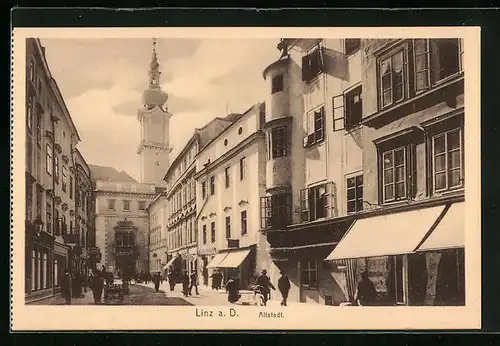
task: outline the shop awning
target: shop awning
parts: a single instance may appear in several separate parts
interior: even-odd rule
[[[465,232],[464,221],[465,209],[464,202],[452,204],[440,222],[430,235],[416,251],[428,251],[455,248],[465,247]]]
[[[332,260],[371,257],[402,254],[414,252],[415,249],[431,228],[445,208],[444,206],[433,207],[371,217],[362,219],[355,221],[336,247],[325,260]]]
[[[236,250],[229,252],[228,253],[221,263],[219,263],[218,267],[221,268],[238,268],[250,253],[251,249],[244,249],[242,250]]]
[[[220,263],[224,260],[227,255],[227,253],[217,253],[213,258],[207,265],[206,268],[217,268],[219,264]]]
[[[175,256],[171,258],[166,264],[163,268],[165,270],[167,270],[175,261],[175,260],[179,257]]]

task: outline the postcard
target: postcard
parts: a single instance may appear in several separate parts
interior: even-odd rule
[[[356,330],[477,329],[481,327],[480,114],[480,31],[478,27],[240,28],[14,28],[12,43],[12,189],[11,326],[13,331],[172,330]]]

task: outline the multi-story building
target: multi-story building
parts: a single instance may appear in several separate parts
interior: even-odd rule
[[[146,211],[148,212],[149,220],[149,272],[152,273],[160,272],[164,276],[164,268],[168,261],[167,240],[167,223],[166,225],[167,217],[166,213],[167,211],[167,201],[165,192],[159,192],[156,196],[146,207]]]
[[[241,115],[236,117],[233,122],[216,137],[201,149],[197,155],[195,176],[197,188],[198,224],[198,247],[201,261],[199,270],[205,284],[209,281],[214,269],[220,270],[225,278],[232,277],[238,280],[240,287],[244,288],[253,283],[261,270],[269,268],[269,254],[265,237],[261,236],[259,198],[265,194],[266,170],[266,149],[265,136],[262,129],[265,116],[265,103],[254,105]]]
[[[293,281],[289,299],[330,305],[352,300],[362,271],[367,271],[376,287],[379,304],[432,304],[436,283],[438,254],[418,255],[423,249],[436,250],[435,244],[426,246],[426,242],[452,241],[451,247],[463,247],[463,225],[456,216],[463,200],[463,124],[463,76],[460,70],[461,44],[456,40],[283,39],[280,44],[282,56],[263,71],[270,90],[266,106],[266,129],[271,155],[268,160],[266,185],[268,196],[262,200],[263,224],[273,259],[272,280],[276,279],[275,273],[280,269]],[[447,274],[457,292],[463,292],[463,264],[451,271],[449,263],[464,263],[459,257],[462,250],[451,250],[441,273]],[[450,218],[459,222],[450,230]],[[433,192],[439,184],[439,197]],[[443,132],[446,151],[442,150]],[[462,294],[447,294],[456,298]],[[273,150],[285,146],[287,150]]]
[[[361,140],[363,151],[363,178],[347,184],[356,192],[363,183],[362,196],[353,191],[351,197],[364,202],[365,208],[349,231],[329,257],[333,259],[348,259],[345,264],[354,272],[367,271],[376,285],[381,301],[385,304],[420,305],[465,305],[464,244],[465,185],[464,176],[464,77],[462,40],[456,38],[434,39],[371,39],[361,40],[362,83],[363,87],[362,113],[363,135]]]
[[[94,225],[95,219],[95,208],[94,197],[95,185],[90,168],[77,148],[74,155],[76,169],[75,190],[76,207],[75,211],[76,215],[76,226],[79,236],[79,240],[81,251],[78,251],[80,256],[78,260],[78,265],[82,273],[88,274],[89,269],[95,269],[95,264],[99,261],[100,251],[95,245],[95,229]]]
[[[177,276],[183,273],[190,273],[198,269],[197,252],[197,240],[196,217],[197,206],[196,201],[196,189],[194,176],[196,172],[196,156],[199,150],[226,128],[237,115],[232,114],[224,118],[216,118],[200,129],[195,129],[194,133],[167,170],[164,179],[167,185],[166,193],[167,201],[167,216],[166,223],[168,228],[167,235],[168,261],[163,270],[171,270]]]
[[[344,121],[346,110],[355,109],[361,99],[361,63],[359,49],[353,44],[355,40],[332,39],[283,39],[280,43],[282,54],[278,60],[267,67],[263,73],[268,86],[268,97],[266,101],[266,120],[265,127],[268,151],[267,158],[266,195],[261,201],[262,217],[262,228],[267,236],[273,261],[270,272],[271,280],[276,281],[280,270],[291,279],[290,300],[328,304],[338,304],[346,299],[347,287],[345,277],[324,260],[348,228],[350,218],[345,219],[352,206],[347,201],[346,179],[354,177],[362,171],[362,151],[360,147],[360,130],[355,117],[349,115],[349,121]]]
[[[76,229],[75,190],[75,177],[76,171],[74,158],[76,146],[80,139],[56,82],[50,72],[45,56],[45,49],[37,38],[26,40],[26,174],[26,300],[31,301],[52,295],[57,291],[60,283],[59,277],[65,268],[75,271],[80,269],[73,259],[74,253],[78,253],[81,245]]]
[[[95,238],[96,247],[99,247],[102,255],[98,268],[104,267],[118,277],[130,276],[140,272],[147,272],[149,265],[149,251],[148,247],[149,233],[149,220],[146,206],[155,196],[155,186],[151,184],[141,184],[131,177],[124,171],[119,172],[112,167],[89,165],[96,182],[95,199]]]

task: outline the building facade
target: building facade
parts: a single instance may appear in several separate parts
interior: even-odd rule
[[[26,39],[26,245],[25,271],[26,282],[25,289],[27,302],[49,297],[59,290],[60,276],[66,267],[71,271],[77,271],[81,269],[78,265],[82,243],[77,223],[75,197],[76,166],[75,162],[76,146],[80,138],[56,82],[50,72],[45,56],[45,49],[38,39]]]
[[[362,117],[363,131],[363,197],[366,207],[343,239],[329,257],[344,260],[354,274],[365,270],[376,284],[380,303],[388,305],[465,305],[464,240],[465,189],[464,172],[465,163],[464,144],[464,76],[462,39],[421,39],[361,40],[362,82],[364,88]],[[376,239],[369,235],[368,228],[378,228]]]
[[[184,273],[190,274],[194,271],[198,271],[198,250],[197,246],[198,236],[196,219],[197,207],[197,194],[194,176],[197,168],[196,159],[199,150],[230,125],[235,115],[230,115],[225,118],[216,118],[201,128],[197,129],[167,170],[164,178],[167,188],[166,192],[167,202],[167,218],[166,222],[168,229],[167,234],[168,262],[164,267],[164,271],[172,271],[176,277]]]
[[[164,276],[164,268],[168,261],[167,232],[167,201],[165,192],[159,192],[156,196],[148,205],[146,209],[149,219],[149,239],[148,243],[149,253],[149,273],[161,272]]]
[[[100,248],[101,259],[97,266],[99,270],[103,267],[108,271],[113,272],[116,277],[130,277],[141,272],[147,272],[149,268],[149,219],[146,207],[155,196],[155,186],[148,184],[140,184],[123,171],[119,172],[110,167],[90,165],[91,170],[96,181],[95,200],[95,214],[96,246]]]
[[[236,278],[242,288],[248,288],[255,280],[262,269],[268,269],[269,261],[267,244],[260,231],[260,213],[259,202],[265,191],[266,165],[266,150],[265,137],[262,128],[265,115],[265,104],[256,104],[241,115],[237,116],[227,128],[200,150],[196,160],[196,182],[198,214],[197,220],[198,238],[198,252],[200,256],[199,276],[203,278],[202,282],[206,285],[211,283],[210,278],[215,270],[219,270],[223,275],[224,282],[230,277]]]
[[[446,216],[458,214],[463,199],[463,119],[463,74],[460,61],[462,54],[460,40],[387,40],[333,39],[282,39],[280,45],[282,56],[263,71],[269,86],[269,96],[266,102],[266,131],[269,152],[266,185],[267,196],[262,200],[263,224],[273,259],[272,280],[276,280],[275,272],[282,270],[292,281],[290,300],[331,305],[352,301],[362,272],[367,271],[378,292],[377,304],[400,304],[411,305],[440,304],[432,298],[439,280],[442,286],[455,286],[455,293],[440,294],[456,297],[463,295],[463,242],[463,222],[450,226]],[[437,254],[434,245],[425,245],[425,241],[443,242],[447,236],[450,248],[446,256]],[[444,257],[441,274],[437,270],[440,256]],[[440,194],[431,193],[438,183]],[[405,230],[410,223],[415,230]],[[460,298],[451,298],[456,304]]]

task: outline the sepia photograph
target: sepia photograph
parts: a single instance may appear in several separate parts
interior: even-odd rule
[[[245,27],[239,36],[227,28],[176,31],[148,29],[137,34],[131,29],[97,32],[20,29],[15,37],[13,134],[15,140],[13,185],[18,197],[12,206],[18,228],[13,227],[13,300],[17,305],[13,323],[36,329],[55,328],[58,319],[62,329],[94,329],[126,328],[126,319],[163,319],[149,325],[153,329],[222,328],[348,328],[370,328],[359,316],[390,329],[433,325],[439,328],[449,314],[451,326],[460,326],[459,317],[464,317],[463,328],[480,326],[480,302],[479,79],[479,31],[462,28],[385,30],[346,28],[339,32],[323,29],[264,30],[253,38]],[[73,310],[95,315],[95,322],[67,321]],[[41,310],[52,322],[19,321]],[[396,321],[400,317],[379,318],[388,312],[414,321]],[[139,329],[148,325],[145,321],[136,324]]]

